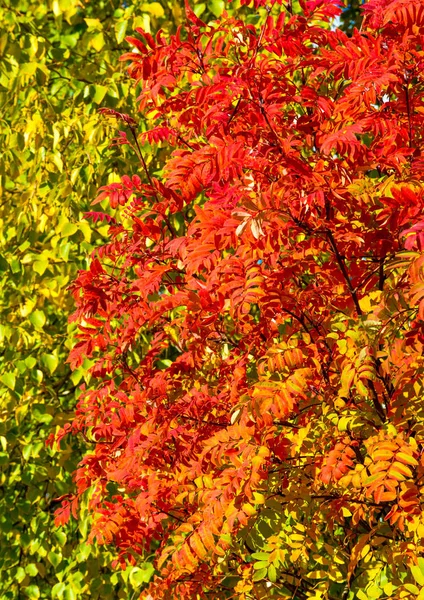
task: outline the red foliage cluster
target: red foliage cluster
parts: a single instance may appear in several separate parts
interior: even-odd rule
[[[419,397],[423,367],[424,257],[422,253],[424,85],[424,9],[418,0],[372,0],[366,4],[363,28],[350,36],[326,25],[338,12],[336,0],[301,1],[297,13],[275,3],[260,28],[228,15],[206,25],[187,7],[188,25],[167,40],[161,31],[154,37],[139,29],[137,38],[127,38],[136,50],[125,55],[132,78],[143,83],[138,105],[153,127],[133,143],[141,163],[140,173],[100,189],[99,202],[108,197],[113,208],[123,206],[110,224],[111,243],[100,249],[87,271],[81,272],[72,287],[77,307],[72,319],[79,324],[79,340],[69,358],[74,369],[90,358],[92,381],[82,392],[72,428],[94,444],[76,472],[77,496],[89,491],[89,506],[94,518],[92,537],[117,546],[122,562],[155,548],[158,576],[150,587],[151,597],[194,598],[210,589],[224,599],[228,572],[239,578],[234,594],[248,598],[253,585],[260,594],[261,577],[252,575],[250,553],[256,549],[247,532],[255,530],[270,498],[306,524],[336,519],[345,530],[343,542],[354,546],[360,521],[378,529],[389,511],[390,526],[402,529],[421,511],[418,491],[424,434]],[[150,174],[145,146],[159,144],[169,155],[161,175]],[[283,554],[268,577],[300,590],[285,574]],[[376,452],[385,442],[392,458],[385,460]],[[342,514],[344,505],[355,515],[349,525]],[[117,115],[134,132],[134,120]]]

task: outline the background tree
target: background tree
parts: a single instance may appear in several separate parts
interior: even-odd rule
[[[110,563],[110,555],[85,544],[87,519],[58,532],[53,525],[54,499],[71,490],[71,475],[87,445],[83,439],[70,439],[59,457],[45,449],[46,436],[71,418],[78,384],[89,379],[86,369],[88,362],[72,375],[66,362],[73,330],[66,325],[72,304],[67,287],[93,248],[102,241],[107,230],[102,222],[94,229],[82,217],[100,183],[116,180],[116,173],[134,162],[131,153],[118,154],[109,148],[113,130],[97,112],[100,105],[135,112],[134,94],[123,65],[119,66],[125,34],[138,25],[153,31],[161,27],[174,29],[183,16],[182,5],[175,2],[140,2],[57,0],[51,2],[5,0],[0,11],[0,101],[1,112],[0,151],[0,337],[2,348],[0,360],[0,572],[0,597],[23,598],[128,597],[150,574],[149,567],[116,575],[103,568]]]
[[[137,37],[127,38],[135,50],[122,58],[130,61],[130,74],[141,86],[138,109],[150,122],[148,131],[139,131],[135,117],[112,109],[103,112],[119,121],[121,145],[130,145],[139,162],[138,168],[128,167],[119,181],[102,187],[96,203],[110,204],[115,214],[96,212],[91,218],[110,224],[110,242],[96,249],[88,269],[81,271],[72,286],[77,306],[78,340],[69,357],[75,370],[89,359],[91,380],[82,390],[75,419],[60,432],[58,440],[70,432],[82,434],[93,445],[76,472],[77,496],[64,501],[56,516],[59,523],[67,520],[82,498],[93,516],[92,538],[117,547],[119,562],[134,564],[153,551],[157,575],[143,598],[369,598],[424,597],[422,482],[423,471],[423,221],[423,60],[424,6],[419,2],[369,0],[361,30],[348,35],[330,26],[339,9],[331,0],[270,5],[258,0],[264,22],[254,25],[243,12],[206,24],[187,7],[188,25],[172,36],[137,30]],[[155,158],[163,152],[165,168],[158,172]]]

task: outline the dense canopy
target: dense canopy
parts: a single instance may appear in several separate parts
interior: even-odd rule
[[[114,142],[137,157],[140,165],[121,169],[121,178],[101,187],[88,219],[109,224],[109,242],[94,250],[89,268],[81,271],[71,286],[77,307],[71,321],[78,324],[78,340],[69,357],[74,370],[90,359],[90,379],[83,387],[74,420],[60,431],[59,440],[79,433],[91,446],[76,472],[77,496],[65,499],[57,515],[58,524],[77,514],[79,499],[86,499],[93,518],[91,538],[116,547],[122,567],[154,554],[155,577],[142,598],[384,598],[424,598],[422,483],[424,419],[422,400],[424,293],[423,268],[423,65],[424,5],[417,0],[371,0],[364,5],[361,26],[350,35],[337,26],[338,4],[330,0],[273,3],[257,0],[258,21],[243,7],[204,22],[186,5],[187,23],[173,35],[138,28],[128,40],[134,50],[122,57],[139,88],[137,114],[108,108],[102,112],[119,126]],[[140,114],[149,127],[139,127]]]

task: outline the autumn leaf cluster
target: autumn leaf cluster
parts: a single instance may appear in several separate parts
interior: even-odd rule
[[[242,10],[205,23],[186,5],[187,24],[171,36],[139,29],[127,40],[134,49],[122,57],[140,88],[137,107],[150,126],[140,133],[137,116],[108,109],[104,115],[118,124],[117,145],[131,148],[140,166],[101,188],[88,219],[109,221],[109,241],[93,253],[91,263],[72,283],[79,337],[69,359],[74,369],[91,359],[90,382],[83,388],[75,418],[58,435],[79,434],[92,445],[75,473],[77,491],[57,512],[58,523],[77,513],[79,499],[86,498],[93,518],[92,539],[115,546],[122,566],[154,552],[156,575],[143,598],[424,598],[424,519],[422,500],[424,468],[423,355],[424,284],[423,223],[424,7],[419,0],[371,0],[364,5],[361,29],[349,36],[334,24],[340,8],[331,0],[298,1],[289,4],[256,2],[264,20],[254,25]],[[163,157],[164,167],[156,171],[145,148],[152,148]],[[109,202],[114,214],[104,213]]]

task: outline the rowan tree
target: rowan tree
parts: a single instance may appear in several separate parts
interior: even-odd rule
[[[154,552],[156,577],[142,598],[413,598],[424,598],[424,522],[422,509],[424,418],[422,398],[424,293],[423,148],[424,90],[424,5],[418,0],[371,0],[364,5],[361,27],[349,36],[333,24],[340,11],[335,0],[313,0],[285,3],[254,0],[263,20],[255,25],[242,9],[206,24],[186,5],[187,23],[172,36],[152,35],[139,28],[128,40],[135,50],[124,55],[131,77],[140,84],[139,111],[150,127],[140,132],[137,116],[104,110],[121,125],[114,143],[130,146],[139,159],[140,171],[123,173],[120,181],[102,187],[95,203],[114,208],[113,215],[93,209],[86,218],[109,223],[110,242],[94,252],[89,269],[81,271],[71,287],[78,307],[71,319],[79,325],[79,340],[68,359],[75,369],[86,359],[93,361],[90,382],[82,389],[76,416],[58,435],[80,434],[93,446],[76,471],[76,495],[65,500],[57,515],[58,524],[77,512],[79,497],[87,497],[94,521],[91,538],[116,547],[121,566]],[[166,163],[159,171],[148,147]]]

